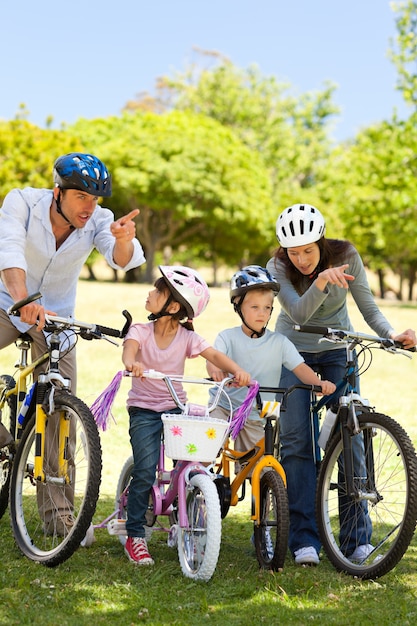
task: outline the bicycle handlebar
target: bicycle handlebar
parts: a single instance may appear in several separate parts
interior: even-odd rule
[[[395,351],[396,349],[405,350],[408,352],[416,352],[416,347],[405,349],[400,342],[394,340],[389,338],[385,338],[358,332],[319,326],[307,325],[293,325],[293,329],[299,332],[310,333],[321,335],[327,340],[335,342],[347,340],[351,340],[359,342],[371,342],[378,343],[382,349],[389,351]]]
[[[225,377],[222,381],[217,383],[210,379],[204,378],[194,378],[181,375],[167,374],[154,370],[148,370],[143,372],[143,378],[159,379],[164,381],[169,391],[172,398],[176,404],[181,410],[185,410],[186,406],[181,402],[173,385],[174,382],[189,383],[204,384],[217,387],[216,395],[207,410],[211,412],[218,404],[220,398],[226,385],[235,379],[232,377]],[[132,376],[131,372],[125,372],[125,375]]]
[[[71,316],[63,317],[52,315],[45,313],[45,330],[52,332],[56,330],[61,330],[78,329],[81,337],[88,340],[95,339],[100,339],[104,336],[123,338],[125,337],[132,322],[132,316],[126,309],[121,312],[126,319],[126,321],[121,331],[120,330],[97,324],[88,323],[77,320]],[[37,292],[13,304],[6,312],[10,315],[19,316],[21,308],[34,301],[42,297],[41,293]]]

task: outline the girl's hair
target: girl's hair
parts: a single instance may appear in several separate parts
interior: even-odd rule
[[[323,237],[316,242],[319,247],[320,253],[320,259],[319,264],[314,274],[310,277],[313,283],[319,272],[330,267],[339,265],[345,262],[347,258],[354,253],[354,249],[352,245],[348,240],[330,239]],[[289,258],[287,248],[279,247],[274,254],[274,259],[282,262],[286,269],[286,275],[297,290],[306,278],[294,265]]]
[[[163,292],[171,296],[171,300],[180,304],[180,308],[177,313],[169,315],[173,320],[177,321],[187,330],[194,331],[192,320],[188,319],[188,314],[186,310],[184,305],[176,299],[174,294],[170,290],[168,282],[166,281],[164,277],[160,277],[155,281],[154,286],[158,291]],[[185,319],[187,321],[181,321]]]

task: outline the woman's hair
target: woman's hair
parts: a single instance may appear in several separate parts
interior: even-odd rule
[[[353,253],[354,249],[352,245],[348,240],[330,239],[323,237],[316,242],[319,247],[320,253],[320,259],[319,264],[311,278],[312,282],[316,278],[318,273],[330,267],[339,265],[345,262],[348,257]],[[286,269],[286,275],[293,285],[297,289],[306,278],[294,265],[289,258],[287,248],[279,247],[274,254],[274,259],[282,262]]]
[[[188,315],[187,311],[182,303],[177,300],[172,292],[169,287],[169,283],[165,279],[164,277],[160,277],[154,282],[154,287],[159,291],[167,294],[167,297],[171,295],[171,301],[174,301],[180,304],[180,309],[175,313],[170,315],[171,319],[177,321],[187,330],[193,331],[194,329],[192,321],[188,319]],[[180,321],[185,319],[187,321]]]

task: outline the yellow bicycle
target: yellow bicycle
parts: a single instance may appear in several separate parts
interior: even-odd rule
[[[32,340],[29,334],[22,333],[16,343],[20,355],[13,375],[0,375],[0,517],[4,514],[9,503],[12,528],[17,545],[26,557],[51,567],[68,559],[78,547],[89,529],[99,494],[102,464],[100,438],[96,424],[88,407],[78,398],[71,394],[71,381],[62,376],[59,369],[60,358],[75,344],[69,342],[70,334],[74,338],[111,340],[106,336],[123,337],[131,323],[130,315],[125,311],[126,322],[122,331],[58,316],[46,315],[47,352],[30,363],[29,354]],[[7,313],[14,316],[26,304],[40,298],[39,292],[15,304]],[[38,367],[45,371],[38,376],[33,376]]]

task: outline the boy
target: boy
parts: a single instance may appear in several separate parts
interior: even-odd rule
[[[279,290],[279,286],[266,269],[252,264],[235,273],[231,279],[230,298],[236,312],[242,320],[241,326],[230,328],[220,332],[214,343],[214,347],[234,360],[262,386],[279,387],[282,365],[293,372],[302,383],[321,386],[323,395],[331,394],[335,389],[335,385],[329,381],[321,380],[312,369],[308,366],[293,344],[282,334],[268,330],[267,326],[273,311],[273,300]],[[249,450],[264,436],[264,425],[255,404],[244,426],[235,442],[235,449],[240,451]],[[247,393],[245,388],[228,387],[227,391],[235,411],[242,403]],[[211,413],[212,417],[228,418],[229,406],[226,398],[221,398],[218,407]],[[207,362],[207,372],[214,381],[221,381],[228,373],[218,369],[211,363]],[[273,394],[263,394],[263,399],[274,399]],[[209,393],[214,396],[214,389]]]

